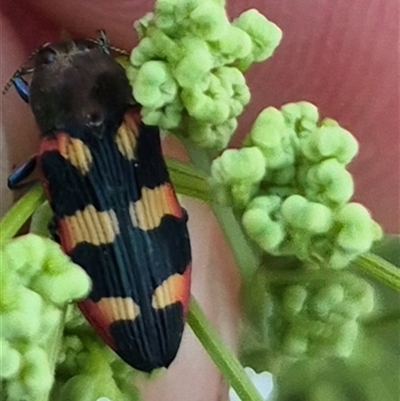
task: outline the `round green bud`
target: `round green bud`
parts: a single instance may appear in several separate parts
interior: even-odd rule
[[[91,287],[91,281],[89,277],[86,273],[80,266],[76,265],[71,262],[67,271],[61,274],[54,276],[43,275],[36,278],[32,283],[32,287],[46,299],[56,305],[63,305],[72,301],[75,300],[84,298],[89,292]]]
[[[275,249],[281,244],[284,239],[286,234],[282,223],[278,221],[274,221],[271,217],[275,211],[279,210],[280,200],[278,197],[270,196],[262,196],[254,199],[248,206],[242,217],[242,224],[248,235],[263,249],[269,252],[275,252]]]
[[[33,345],[23,356],[24,359],[22,368],[20,374],[20,379],[28,389],[29,393],[32,394],[32,399],[37,399],[40,395],[48,393],[53,383],[54,379],[50,366],[48,357],[45,351],[41,348]]]
[[[215,181],[222,183],[229,184],[242,181],[254,183],[257,183],[261,181],[264,175],[266,166],[266,162],[260,150],[254,146],[237,150],[233,149],[229,149],[224,151],[221,156],[214,160],[211,167],[211,175]]]
[[[337,305],[343,301],[345,294],[343,287],[338,283],[333,283],[333,284],[320,288],[317,293],[313,296],[311,301],[312,305],[311,304],[312,309],[318,317],[326,317],[332,309]]]
[[[345,165],[349,163],[356,154],[358,150],[358,144],[355,138],[347,131],[340,127],[322,126],[315,130],[308,136],[301,141],[301,148],[304,155],[312,162],[317,162],[329,158],[335,158],[340,163]]]
[[[299,326],[295,328],[291,328],[284,336],[282,343],[283,348],[284,352],[290,355],[296,356],[300,356],[307,352],[308,348],[308,342],[306,330],[300,328]]]
[[[286,313],[290,315],[296,315],[300,313],[303,308],[305,302],[307,297],[307,289],[300,285],[293,285],[286,288],[284,293],[282,302],[283,304],[283,308]]]
[[[190,13],[191,31],[193,34],[206,40],[215,41],[221,38],[225,33],[229,26],[229,22],[226,15],[225,9],[219,5],[211,2],[204,1]]]
[[[173,71],[174,76],[181,87],[186,88],[192,88],[198,82],[204,81],[204,76],[209,73],[214,66],[213,59],[208,46],[203,40],[196,38],[185,38],[181,41],[184,48],[184,56],[180,60]]]
[[[210,93],[204,92],[198,87],[194,86],[193,88],[183,89],[181,95],[182,104],[186,107],[189,115],[200,122],[211,124],[220,124],[226,121],[229,116],[229,102],[225,92],[221,90],[219,92],[215,91]]]
[[[307,231],[311,233],[324,233],[328,231],[332,224],[332,211],[327,207],[317,203],[307,201],[307,199],[299,195],[291,195],[283,202],[281,212],[284,219],[292,226],[297,229]]]
[[[340,326],[335,328],[336,338],[336,345],[335,347],[336,351],[336,355],[340,357],[345,358],[349,357],[353,353],[354,345],[358,336],[359,326],[357,322],[353,320],[351,320],[344,323]]]
[[[143,107],[159,108],[173,101],[177,94],[177,85],[166,62],[156,60],[152,60],[143,64],[138,71],[133,88],[134,97]]]
[[[10,264],[8,264],[8,258],[6,259],[1,249],[0,251],[0,258],[1,262],[0,267],[0,274],[1,278],[0,283],[0,315],[11,312],[19,308],[21,295],[24,288],[23,284],[16,273],[10,268]]]
[[[23,285],[27,285],[32,278],[39,273],[46,254],[46,245],[52,242],[34,234],[29,234],[17,238],[7,243],[3,250],[3,264],[9,266],[7,267],[20,275],[19,279]]]
[[[157,58],[158,54],[157,48],[154,45],[152,39],[148,37],[144,37],[139,43],[137,47],[132,50],[130,57],[130,62],[133,67],[136,67],[136,70],[140,68],[143,64],[153,59]],[[131,82],[131,77],[128,73],[128,78]]]
[[[307,176],[308,186],[305,188],[307,196],[312,200],[320,202],[329,205],[339,205],[343,204],[349,200],[353,194],[354,190],[354,186],[351,174],[345,170],[344,166],[334,159],[327,159],[319,164],[312,166],[309,170]]]
[[[205,148],[219,149],[220,150],[225,148],[237,126],[237,120],[233,118],[221,124],[213,125],[199,121],[193,118],[189,118],[187,121],[187,133],[191,140],[199,146]]]
[[[279,110],[272,107],[269,107],[261,112],[257,118],[250,132],[250,140],[253,145],[259,147],[268,161],[268,168],[273,170],[284,167],[293,163],[294,159],[294,150],[292,145],[290,133],[289,133],[282,115]]]
[[[172,103],[168,104],[163,107],[159,109],[143,108],[142,111],[142,118],[145,123],[149,125],[155,125],[160,127],[166,130],[172,130],[178,127],[182,120],[183,106],[181,102],[176,98]]]
[[[250,37],[246,32],[239,28],[235,26],[231,25],[225,31],[224,35],[219,39],[217,43],[218,49],[222,54],[221,59],[222,57],[221,63],[224,62],[224,64],[229,64],[233,63],[236,59],[243,59],[247,57],[251,54],[252,48],[252,41]]]
[[[311,103],[304,101],[300,102],[294,103],[289,103],[281,107],[281,112],[285,120],[287,125],[295,129],[296,133],[300,134],[304,131],[312,131],[316,128],[319,118],[319,113],[317,107]],[[303,135],[298,135],[301,137]]]
[[[60,401],[67,401],[71,400],[78,401],[92,401],[97,399],[96,393],[97,393],[95,386],[96,382],[95,378],[91,375],[80,374],[73,377],[68,380],[62,387],[59,398],[60,398]]]
[[[11,378],[16,376],[20,368],[21,364],[21,354],[16,350],[11,347],[8,341],[1,337],[0,338],[0,367],[1,365],[0,374],[0,380],[10,380]]]
[[[356,203],[351,203],[344,206],[337,214],[335,219],[337,223],[341,228],[337,238],[338,245],[348,251],[348,252],[359,253],[365,252],[369,250],[373,241],[377,239],[375,236],[375,225],[374,225],[370,215],[366,208],[360,204]]]
[[[255,61],[262,61],[270,57],[280,42],[282,37],[282,31],[273,23],[269,21],[260,13],[255,9],[251,9],[241,14],[237,20],[235,20],[233,24],[247,33],[252,38],[252,54]]]
[[[41,325],[41,317],[43,305],[42,299],[39,294],[23,286],[19,292],[18,307],[12,311],[2,314],[1,315],[1,337],[8,339],[16,339],[33,338],[38,332]]]
[[[250,92],[243,75],[237,68],[231,67],[221,67],[214,70],[214,75],[218,78],[221,89],[225,90],[225,95],[229,104],[230,112],[229,116],[234,117],[238,116],[242,112],[245,105],[247,105],[250,100]]]

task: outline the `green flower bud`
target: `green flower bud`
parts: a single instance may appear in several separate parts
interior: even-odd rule
[[[359,330],[359,325],[355,320],[351,320],[346,322],[342,325],[337,328],[335,332],[336,336],[336,343],[335,352],[338,357],[346,358],[350,356],[354,348],[355,342],[356,342]]]
[[[300,313],[303,308],[305,302],[307,297],[307,290],[302,286],[298,285],[294,285],[287,288],[284,293],[283,298],[283,309],[287,314],[292,315],[296,315]]]
[[[350,252],[359,254],[360,253],[365,252],[371,247],[372,242],[380,238],[381,234],[380,232],[376,230],[376,226],[373,222],[369,213],[361,204],[355,203],[351,203],[344,206],[338,213],[335,218],[337,223],[341,228],[337,238],[337,242],[340,247]]]
[[[237,119],[231,119],[221,124],[215,125],[201,122],[193,118],[190,118],[187,125],[188,129],[187,131],[192,141],[201,147],[206,148],[222,149],[226,147],[229,141],[232,134],[237,126]]]
[[[310,162],[319,162],[325,159],[334,158],[340,163],[344,165],[348,164],[356,154],[358,150],[358,144],[356,140],[349,132],[338,126],[324,126],[323,122],[321,127],[315,130],[308,136],[301,141],[301,150]]]
[[[149,14],[135,25],[141,40],[138,46],[131,54],[131,67],[127,67],[127,74],[132,83],[135,98],[142,106],[143,121],[148,124],[156,125],[177,135],[188,137],[200,147],[219,150],[226,146],[237,125],[236,117],[242,112],[245,105],[249,102],[250,94],[240,69],[246,64],[246,68],[255,60],[260,60],[270,55],[278,43],[281,35],[279,29],[254,10],[245,13],[235,22],[236,26],[230,25],[224,8],[224,2],[219,0],[184,0],[177,2],[158,0],[154,14]]]
[[[222,187],[224,189],[225,198],[224,196],[225,203],[232,203],[239,208],[247,203],[252,193],[252,188],[257,186],[264,174],[265,170],[265,160],[259,149],[255,147],[251,147],[238,150],[227,150],[218,158],[213,161],[211,168],[211,178],[210,182],[211,188],[215,188],[214,192],[218,195]]]
[[[228,98],[225,97],[225,93],[219,88],[210,88],[210,93],[203,92],[200,88],[196,86],[190,89],[186,89],[182,90],[181,98],[184,105],[187,109],[189,115],[200,122],[211,124],[220,124],[227,120],[229,113],[229,107]]]
[[[271,313],[266,316],[267,321],[262,323],[261,329],[266,330],[270,345],[276,349],[281,349],[286,356],[301,358],[312,356],[321,357],[333,356],[346,357],[351,354],[356,343],[359,325],[358,320],[371,311],[373,306],[373,289],[365,280],[347,272],[321,279],[319,272],[314,280],[306,280],[312,277],[312,270],[297,269],[295,277],[305,285],[293,284],[293,279],[286,281],[286,273],[280,281],[278,273],[267,287],[268,291],[266,295],[269,300]]]
[[[277,210],[279,210],[280,204],[280,198],[271,196],[269,197],[257,197],[248,206],[242,217],[242,224],[250,238],[251,238],[263,249],[274,254],[276,248],[279,246],[284,239],[286,234],[283,225],[279,222],[273,221],[272,217]]]
[[[148,37],[144,37],[140,42],[138,46],[131,53],[130,62],[134,68],[139,68],[145,63],[154,59],[158,56],[158,51],[154,44],[153,40]]]
[[[8,380],[16,376],[16,375],[20,369],[21,365],[21,354],[16,350],[11,347],[8,341],[1,337],[0,338],[0,364],[1,368],[0,373],[0,380]]]
[[[191,32],[195,35],[210,41],[215,41],[219,39],[223,36],[230,25],[224,9],[221,5],[205,1],[203,1],[200,5],[193,10],[190,14]]]
[[[294,148],[293,148],[291,135],[287,128],[282,114],[277,109],[270,107],[261,112],[257,118],[249,134],[252,145],[259,147],[268,161],[268,169],[276,169],[281,168],[293,163],[294,157]]]
[[[184,50],[185,55],[178,63],[173,71],[175,77],[179,84],[184,88],[191,88],[199,82],[204,82],[206,78],[206,74],[210,73],[210,72],[213,67],[213,58],[206,43],[200,39],[194,38],[188,38],[182,41],[185,51]]]
[[[308,349],[308,342],[306,334],[304,328],[297,327],[288,331],[288,333],[283,337],[282,346],[284,353],[295,356],[300,356],[306,353]]]
[[[179,101],[174,101],[174,102],[163,107],[164,108],[154,110],[150,109],[144,109],[142,114],[144,122],[149,125],[162,125],[166,130],[177,128],[181,122],[183,106]]]
[[[133,88],[133,93],[136,100],[143,106],[154,108],[159,108],[173,101],[177,92],[177,85],[166,63],[161,61],[148,61],[141,66],[137,74]]]
[[[225,31],[225,35],[221,37],[217,43],[218,49],[221,53],[221,62],[225,62],[227,64],[231,63],[238,59],[243,59],[247,57],[251,54],[252,48],[252,41],[250,36],[245,32],[241,29],[233,25],[228,27]]]
[[[307,175],[308,186],[306,190],[307,195],[311,200],[318,201],[329,206],[334,205],[341,205],[348,201],[353,194],[354,186],[351,174],[345,170],[344,166],[334,159],[328,159],[310,168]]]
[[[14,305],[15,309],[6,313],[0,314],[1,322],[1,337],[8,339],[27,338],[31,338],[37,334],[41,325],[41,315],[43,308],[42,298],[36,293],[27,288],[21,287],[18,292],[18,303]]]
[[[292,195],[283,202],[281,211],[284,219],[292,226],[297,229],[307,231],[311,233],[325,233],[332,227],[332,213],[329,208],[321,204],[307,201],[307,199],[299,195]]]
[[[241,114],[243,110],[245,105],[247,105],[250,100],[250,93],[249,89],[246,84],[243,74],[237,69],[233,67],[221,67],[216,69],[214,73],[219,80],[220,87],[225,91],[225,95],[229,104],[230,111],[229,115],[232,117],[235,117]]]
[[[281,112],[284,117],[286,124],[295,130],[297,134],[301,139],[304,135],[302,133],[307,131],[307,136],[310,131],[312,131],[316,129],[319,118],[319,114],[318,110],[316,106],[308,102],[302,101],[304,102],[293,103],[289,103],[281,107]]]
[[[255,9],[251,9],[241,14],[238,19],[234,21],[234,25],[247,33],[252,38],[252,59],[258,62],[262,61],[270,57],[280,42],[282,36],[282,32],[276,25],[269,21]]]

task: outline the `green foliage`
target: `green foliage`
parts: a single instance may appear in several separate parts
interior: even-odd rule
[[[5,381],[5,390],[8,395],[8,401],[24,401],[39,400],[48,394],[53,383],[53,370],[54,366],[51,353],[53,349],[48,345],[54,342],[63,319],[63,309],[67,303],[85,297],[90,289],[90,280],[81,268],[71,262],[55,242],[30,234],[8,242],[0,250],[1,269],[0,308],[1,329],[0,333],[1,351],[1,379]]]
[[[252,364],[262,370],[271,369],[272,361],[281,358],[289,358],[292,362],[298,360],[307,360],[307,358],[349,357],[352,353],[359,335],[360,323],[374,309],[374,290],[364,279],[351,273],[339,271],[326,274],[322,271],[303,268],[290,262],[292,269],[281,270],[275,265],[272,271],[265,266],[260,268],[257,274],[245,288],[244,294],[246,315],[250,326],[245,329],[245,341],[243,345],[243,357],[246,364]],[[256,354],[255,359],[251,358],[252,352]]]
[[[308,102],[286,104],[280,111],[272,107],[264,110],[257,118],[241,149],[225,151],[212,163],[210,185],[214,191],[216,200],[232,206],[241,218],[245,232],[265,251],[274,255],[293,255],[311,265],[339,269],[345,267],[360,254],[369,250],[373,242],[381,237],[381,229],[363,206],[357,203],[348,203],[353,193],[353,180],[346,167],[357,152],[358,146],[353,136],[331,119],[326,119],[319,123],[318,109]]]
[[[269,21],[256,10],[248,10],[231,24],[227,17],[223,2],[212,0],[158,0],[154,11],[135,23],[141,43],[131,53],[131,65],[126,70],[132,85],[135,99],[143,106],[142,111],[143,119],[147,124],[156,125],[175,134],[187,137],[201,147],[209,149],[223,149],[227,144],[237,125],[236,119],[251,98],[242,72],[246,70],[255,62],[263,61],[271,56],[281,39],[281,32],[277,26]]]
[[[373,289],[366,281],[349,273],[340,274],[316,281],[312,281],[302,284],[271,284],[268,289],[269,305],[273,312],[268,320],[268,324],[272,346],[276,350],[282,350],[283,354],[298,358],[309,356],[325,357],[330,356],[348,357],[352,353],[359,329],[359,319],[373,310]]]
[[[141,399],[138,391],[133,384],[136,373],[131,367],[126,364],[106,345],[100,339],[84,319],[75,305],[68,308],[62,344],[58,356],[55,376],[56,380],[50,400],[59,401],[92,401],[104,396],[111,400],[130,401],[137,401]]]

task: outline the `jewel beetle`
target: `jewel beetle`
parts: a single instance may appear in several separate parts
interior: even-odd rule
[[[40,131],[41,139],[38,153],[9,177],[9,188],[17,187],[36,167],[54,216],[54,225],[62,249],[91,276],[92,288],[88,298],[78,304],[85,317],[108,345],[125,361],[136,369],[148,372],[160,367],[168,367],[175,357],[181,341],[190,291],[191,252],[187,224],[187,213],[180,205],[173,189],[162,153],[158,127],[144,125],[140,117],[140,106],[135,101],[124,70],[114,58],[106,37],[104,33],[98,40],[83,39],[69,40],[44,45],[32,55],[33,67],[20,67],[10,81],[22,99],[29,103]],[[30,83],[23,77],[31,73]]]

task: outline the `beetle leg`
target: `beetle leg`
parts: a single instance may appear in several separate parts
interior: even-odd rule
[[[22,181],[26,179],[27,177],[31,175],[35,168],[37,163],[37,157],[38,156],[34,155],[26,162],[21,166],[17,168],[14,172],[12,172],[8,178],[8,183],[7,181],[8,188],[12,189],[16,189],[22,186]]]
[[[19,96],[27,103],[29,103],[29,85],[25,79],[18,75],[14,76],[11,81],[15,88]]]

